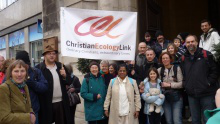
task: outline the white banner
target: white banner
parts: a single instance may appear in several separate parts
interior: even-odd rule
[[[134,60],[135,56],[136,40],[137,16],[137,12],[125,12],[113,11],[91,10],[68,8],[62,7],[60,15],[61,21],[61,52],[62,56],[67,56],[72,57],[93,59],[116,60]]]

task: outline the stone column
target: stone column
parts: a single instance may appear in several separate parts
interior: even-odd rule
[[[113,10],[118,11],[137,11],[137,0],[98,0],[98,9],[101,10],[111,10],[115,11]]]
[[[9,36],[7,35],[5,36],[5,40],[6,44],[5,42],[6,46],[6,59],[9,59]]]
[[[24,50],[28,52],[29,53],[30,52],[29,49],[29,32],[28,27],[25,27],[24,30]]]

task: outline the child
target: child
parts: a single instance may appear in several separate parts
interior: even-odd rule
[[[165,99],[163,94],[161,94],[162,92],[160,86],[161,80],[159,78],[159,74],[156,68],[152,67],[154,68],[150,68],[148,72],[148,79],[147,77],[144,81],[144,93],[141,95],[143,100],[145,101],[144,112],[144,113],[148,115],[149,120],[150,124],[160,124],[161,120],[161,116],[164,112],[163,108],[161,107],[159,111],[157,109],[152,111],[151,109],[150,111],[150,104],[152,103],[156,105],[157,106],[162,106],[163,103]],[[153,96],[149,96],[149,92],[150,88],[156,88],[160,90],[160,94],[158,95]],[[143,87],[143,84],[141,84],[140,87]]]
[[[176,51],[175,56],[177,59],[181,58],[181,57],[186,51],[186,47],[184,47],[181,43],[181,39],[179,38],[174,38],[173,43],[177,48],[177,53]]]
[[[183,46],[181,44],[181,39],[178,38],[174,38],[173,42],[176,47],[179,48],[183,48]]]

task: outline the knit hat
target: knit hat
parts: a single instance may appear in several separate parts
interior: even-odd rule
[[[96,65],[99,69],[99,64],[97,62],[93,61],[89,64],[89,68],[91,68],[92,65]]]
[[[147,32],[146,31],[145,36],[151,36],[149,32]]]
[[[16,53],[16,60],[23,60],[26,64],[30,65],[30,61],[29,57],[28,52],[24,51],[20,51]]]
[[[156,39],[159,35],[163,35],[163,32],[161,30],[157,30],[155,34]]]
[[[180,35],[184,42],[186,39],[186,37],[190,34],[187,32],[184,32],[177,34]]]

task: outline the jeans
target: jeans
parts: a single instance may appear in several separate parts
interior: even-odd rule
[[[165,116],[167,124],[182,124],[182,114],[183,100],[181,97],[180,100],[176,102],[168,102],[165,98],[165,101],[163,105]]]
[[[216,108],[215,105],[215,96],[213,95],[209,96],[207,96],[199,98],[191,97],[193,96],[188,96],[190,110],[192,118],[192,123],[195,124],[202,124],[201,119],[201,114],[203,119],[203,120],[206,124],[207,120],[207,119],[204,115],[204,111],[208,109],[209,110],[211,110]]]
[[[36,124],[40,123],[38,121],[38,113],[35,113],[36,120],[35,123]]]

